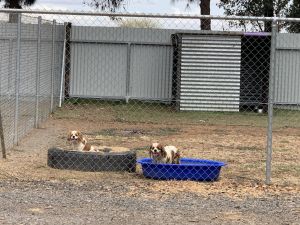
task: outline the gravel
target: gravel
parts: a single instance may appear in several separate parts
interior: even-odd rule
[[[182,193],[154,198],[143,192],[133,197],[126,194],[129,190],[125,183],[110,181],[100,181],[81,183],[56,182],[46,181],[28,181],[24,182],[18,181],[4,180],[0,182],[0,224],[110,224],[136,224],[143,225],[150,224],[163,225],[174,224],[279,224],[285,225],[290,224],[300,224],[299,213],[300,197],[296,195],[294,196],[274,196],[238,198],[234,198],[219,194],[208,196],[201,196],[190,193]]]

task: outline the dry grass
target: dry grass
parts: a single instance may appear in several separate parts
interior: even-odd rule
[[[22,141],[20,145],[9,151],[8,160],[0,160],[0,179],[35,180],[45,180],[53,182],[87,182],[97,180],[113,180],[117,182],[127,182],[131,190],[127,195],[143,195],[150,192],[149,198],[154,197],[160,198],[156,193],[189,192],[201,195],[208,195],[220,193],[238,197],[250,195],[279,194],[288,193],[299,194],[300,168],[299,164],[300,158],[299,141],[300,129],[294,128],[278,127],[274,133],[272,175],[273,184],[269,186],[264,186],[265,161],[266,129],[251,118],[249,123],[254,124],[245,126],[247,121],[243,117],[243,126],[231,125],[225,125],[228,116],[223,117],[223,122],[218,123],[220,116],[214,121],[212,115],[209,116],[214,123],[208,123],[204,121],[189,123],[177,123],[178,119],[173,111],[165,119],[166,123],[161,123],[162,117],[143,118],[152,120],[148,121],[119,120],[120,117],[115,115],[116,112],[103,106],[95,108],[92,112],[80,107],[70,111],[70,107],[60,110],[44,124],[42,129],[35,129]],[[56,170],[47,167],[47,149],[52,146],[67,147],[65,136],[70,129],[78,129],[83,131],[89,138],[92,143],[109,146],[119,146],[138,149],[138,157],[147,156],[146,148],[153,141],[159,141],[165,143],[171,143],[182,149],[184,156],[218,160],[227,162],[228,166],[222,169],[221,178],[218,182],[210,183],[203,183],[188,181],[155,181],[144,179],[139,168],[137,174],[119,173],[92,173],[73,171]],[[84,114],[85,120],[78,119]],[[132,114],[125,118],[133,118]]]

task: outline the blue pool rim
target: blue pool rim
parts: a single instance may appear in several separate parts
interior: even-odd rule
[[[218,180],[219,176],[220,176],[221,168],[227,164],[223,162],[211,160],[203,159],[187,158],[183,158],[180,160],[180,164],[156,164],[152,162],[152,159],[148,158],[142,158],[137,160],[137,163],[141,164],[143,172],[143,175],[147,178],[162,180],[184,180],[207,181],[214,181]]]

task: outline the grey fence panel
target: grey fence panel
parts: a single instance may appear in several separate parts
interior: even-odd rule
[[[54,71],[53,89],[54,107],[57,107],[59,104],[60,89],[61,79],[62,64],[63,52],[64,29],[64,25],[56,25],[55,34],[54,53],[54,63],[53,67]]]
[[[13,23],[0,23],[0,27],[1,33],[0,31],[0,36],[1,40],[3,38],[16,38],[17,34],[17,24]]]
[[[38,75],[40,80],[38,112],[39,123],[49,116],[50,108],[51,75],[52,37],[52,25],[44,23],[41,26],[41,41],[40,56],[38,59],[38,31],[37,18],[28,18],[23,14],[21,26],[20,53],[20,74],[19,95],[17,133],[18,140],[34,127],[36,110],[36,95],[37,75]],[[16,75],[17,71],[16,67],[17,63],[17,23],[8,23],[4,21],[0,23],[0,66],[0,105],[2,113],[4,129],[5,143],[7,148],[13,147],[14,141],[14,125],[16,121],[15,113],[16,111]],[[59,95],[59,87],[61,72],[61,62],[63,33],[64,29],[62,25],[57,25],[56,32],[56,37],[55,48],[56,54],[55,61],[53,66],[54,70],[54,97]],[[39,75],[37,72],[37,61],[40,60]],[[57,104],[55,100],[55,107]]]
[[[42,39],[41,48],[41,52],[40,67],[41,65],[40,73],[40,77],[42,81],[43,79],[43,83],[40,84],[41,89],[40,91],[40,95],[43,97],[50,97],[51,89],[51,63],[50,65],[51,59],[52,43],[47,41],[43,41]]]
[[[149,29],[143,28],[129,28],[123,27],[125,28],[118,27],[112,28],[114,27],[103,27],[73,26],[72,28],[71,41],[80,41],[84,42],[89,41],[98,42],[96,41],[111,42],[125,42],[151,43],[170,44],[171,42],[170,37],[172,33],[178,32],[178,30]]]
[[[46,41],[42,39],[41,42],[41,48],[40,69],[40,79],[39,100],[39,120],[41,121],[45,120],[48,116],[50,111],[51,97],[51,74],[52,46],[52,42],[50,41]],[[51,29],[48,33],[51,38]]]
[[[295,50],[299,50],[300,48],[300,34],[298,33],[278,33],[277,41],[276,44],[276,48],[278,49]]]
[[[61,75],[62,66],[63,50],[63,43],[62,39],[56,39],[55,43],[55,47],[54,52],[55,50],[54,67],[54,81],[53,83],[54,87],[53,91],[54,95],[54,105],[55,107],[58,106],[59,102],[60,91]]]
[[[84,27],[72,26],[71,44],[71,97],[77,97],[118,98],[125,98],[169,101],[171,97],[172,61],[172,49],[171,34],[175,33],[177,30],[130,28]],[[98,83],[93,82],[97,79]],[[129,49],[128,45],[132,46]]]
[[[70,96],[73,97],[106,98],[124,98],[126,91],[126,77],[127,55],[127,48],[125,45],[113,44],[76,43],[71,46],[71,67]]]
[[[1,94],[6,94],[10,93],[10,89],[12,84],[10,77],[11,76],[5,76],[5,74],[9,74],[11,70],[10,69],[11,54],[11,50],[10,41],[11,40],[8,39],[0,41],[0,48],[1,52],[0,57],[0,67],[1,81],[0,86]]]
[[[33,98],[34,101],[34,99],[36,88],[36,75],[37,53],[37,44],[36,40],[29,41],[25,41],[21,40],[21,61],[20,68],[21,66],[20,75],[20,87],[20,93],[19,91],[20,96],[29,97]]]
[[[163,101],[167,101],[171,100],[172,78],[172,46],[157,46],[133,45],[131,50],[130,81],[130,98],[137,99],[158,100]]]
[[[48,23],[50,24],[46,23],[43,23],[41,27],[41,39],[45,41],[47,40],[47,41],[51,42],[52,38],[52,24]]]
[[[300,102],[300,91],[299,87],[300,79],[299,74],[300,76],[300,34],[287,34],[278,34],[277,40],[276,53],[276,65],[275,88],[275,103],[279,106],[283,104],[291,106],[295,106],[299,108],[298,106]]]
[[[20,73],[19,96],[19,106],[18,129],[18,137],[20,138],[26,134],[34,125],[35,111],[36,87],[37,83],[36,82],[37,70],[36,72],[37,58],[37,29],[32,29],[25,30],[21,28],[21,33],[27,36],[31,36],[26,32],[30,32],[34,31],[36,35],[35,39],[29,40],[22,40],[23,36],[21,39],[20,64]],[[32,28],[32,25],[27,27]],[[30,35],[33,36],[33,34]]]
[[[7,96],[12,95],[16,92],[14,91],[15,85],[15,78],[14,74],[16,73],[16,40],[17,28],[16,24],[14,24],[0,23],[0,43],[1,53],[0,51],[1,57],[1,69],[0,67],[1,73],[1,83],[0,94],[3,95]]]
[[[16,67],[16,50],[15,46],[16,42],[13,41],[12,36],[13,32],[9,29],[12,26],[6,26],[0,23],[0,84],[0,108],[3,121],[2,121],[4,129],[4,137],[6,146],[12,146],[13,144],[14,138],[12,134],[14,129],[14,107],[15,99],[14,95],[15,91],[15,77],[14,75],[16,70],[15,65]]]

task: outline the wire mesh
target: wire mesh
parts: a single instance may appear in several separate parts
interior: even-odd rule
[[[279,30],[276,39],[274,90],[274,106],[273,129],[273,148],[272,171],[272,176],[273,182],[281,182],[285,184],[293,183],[295,178],[298,179],[299,175],[299,150],[297,147],[299,144],[297,139],[300,122],[299,121],[299,80],[300,69],[299,58],[299,48],[300,50],[299,40],[300,36],[299,23],[283,21],[278,23]],[[289,160],[282,160],[285,158]],[[296,183],[299,184],[298,180]]]
[[[5,140],[7,148],[11,148],[15,144],[34,127],[38,127],[38,124],[48,118],[50,111],[51,83],[52,75],[54,83],[58,83],[57,79],[60,79],[60,73],[61,61],[58,61],[62,54],[62,50],[58,50],[58,55],[53,59],[58,59],[56,62],[51,63],[52,51],[52,30],[54,26],[47,21],[34,17],[23,14],[13,14],[10,16],[7,14],[0,14],[4,17],[1,21],[1,47],[1,76],[1,108],[3,119]],[[53,47],[53,55],[54,53],[54,48],[57,48],[59,41],[62,41],[62,33],[55,41]],[[53,87],[54,104],[57,105],[57,88]],[[58,27],[63,25],[54,25]],[[63,32],[62,28],[59,32]]]
[[[274,148],[275,166],[274,173],[275,181],[282,178],[279,172],[292,173],[291,177],[285,177],[285,181],[292,182],[299,176],[297,141],[295,135],[298,131],[299,85],[298,79],[299,69],[299,34],[290,32],[288,27],[297,27],[295,22],[278,22],[279,31],[276,35],[274,85],[270,90],[270,76],[272,51],[271,32],[262,32],[261,28],[268,25],[264,19],[240,19],[211,19],[211,30],[200,30],[200,18],[169,17],[161,15],[142,18],[134,14],[111,16],[95,16],[88,14],[75,15],[69,14],[21,14],[21,23],[10,23],[8,14],[2,13],[1,28],[5,30],[1,35],[5,35],[0,43],[1,59],[1,104],[7,146],[12,147],[15,136],[19,140],[31,129],[44,121],[54,112],[54,117],[79,124],[73,129],[84,130],[84,136],[70,141],[63,152],[48,156],[57,163],[53,167],[65,167],[73,169],[97,171],[104,168],[113,170],[121,163],[118,157],[122,157],[122,163],[129,163],[127,170],[132,167],[131,162],[133,151],[137,154],[136,158],[148,158],[141,162],[145,176],[160,179],[192,179],[208,180],[219,171],[222,165],[215,162],[193,160],[202,158],[228,162],[231,176],[239,176],[241,172],[245,177],[261,180],[265,172],[267,133],[271,137],[267,131],[268,119],[272,122],[269,111],[270,103],[274,108]],[[105,141],[96,139],[104,133],[116,141],[106,151],[101,146],[107,145]],[[155,154],[160,159],[152,161],[153,155],[150,145],[157,142],[162,144]],[[91,124],[111,125],[112,133],[108,130],[95,130]],[[115,152],[112,146],[124,144],[128,147],[125,152]],[[134,143],[136,135],[143,139],[143,146]],[[136,129],[126,130],[122,125],[136,125]],[[294,156],[294,160],[282,160],[279,156]],[[20,25],[20,48],[17,43],[18,27]],[[181,157],[179,165],[174,164],[174,157]],[[17,120],[17,131],[13,132],[13,127]],[[172,135],[172,129],[182,130]],[[270,93],[273,89],[274,99],[270,99]],[[18,79],[18,53],[20,66]],[[152,132],[153,126],[161,127]],[[199,171],[203,173],[205,177],[197,175]],[[87,126],[77,121],[86,121]],[[164,136],[164,128],[169,135]],[[90,133],[87,127],[92,127]],[[193,133],[193,129],[200,133]],[[139,126],[145,129],[140,131]]]

